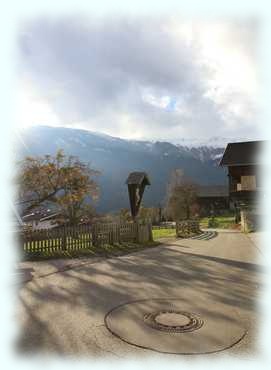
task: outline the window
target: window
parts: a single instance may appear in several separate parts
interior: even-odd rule
[[[252,190],[256,190],[256,179],[255,175],[251,176],[241,176],[241,190],[252,191]]]

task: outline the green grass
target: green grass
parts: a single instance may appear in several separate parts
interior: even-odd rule
[[[172,237],[176,236],[176,232],[175,228],[173,229],[166,228],[163,228],[159,229],[154,229],[152,230],[153,234],[153,239],[156,240],[160,238],[171,237]]]
[[[22,258],[24,260],[46,260],[54,258],[76,258],[101,256],[105,257],[118,256],[141,250],[147,248],[153,247],[159,245],[159,243],[154,241],[154,242],[145,243],[144,245],[140,244],[132,243],[125,243],[110,245],[104,245],[97,247],[92,246],[88,248],[82,248],[75,250],[61,250],[53,251],[47,250],[34,252],[30,252],[24,251]]]
[[[217,224],[215,228],[230,229],[235,227],[235,217],[232,215],[222,215],[220,216],[215,216],[215,220]],[[211,218],[212,217],[205,217],[200,220],[200,227],[203,228],[208,228],[208,223]]]
[[[234,214],[227,214],[227,215],[223,215],[215,216],[216,226],[216,228],[227,229],[237,228],[236,227]],[[176,236],[176,232],[175,229],[163,228],[159,229],[153,229],[153,240],[157,240],[161,238],[174,237]],[[205,217],[200,220],[200,228],[208,228],[208,223],[211,217]]]

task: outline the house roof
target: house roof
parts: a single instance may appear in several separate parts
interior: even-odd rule
[[[258,157],[260,150],[263,146],[264,141],[251,141],[247,142],[243,142],[229,143],[226,148],[222,158],[220,162],[220,166],[227,166],[248,165],[252,165],[259,164],[259,159]]]
[[[212,185],[208,186],[199,186],[198,191],[198,196],[201,197],[228,197],[228,187],[223,185]]]
[[[40,221],[44,221],[56,218],[60,216],[62,214],[59,212],[51,214],[50,214],[47,216],[41,218]]]
[[[28,222],[36,220],[38,221],[43,216],[39,213],[33,213],[35,212],[28,214],[23,216],[22,218],[23,222]]]
[[[35,211],[22,217],[23,222],[38,221],[43,221],[51,219],[59,215],[59,212],[53,212],[49,210],[50,211]]]
[[[144,181],[146,185],[150,185],[150,182],[148,177],[146,173],[144,172],[131,172],[128,177],[126,181],[126,184],[129,185],[141,185],[143,182]]]

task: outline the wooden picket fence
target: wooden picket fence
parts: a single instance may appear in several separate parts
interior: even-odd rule
[[[153,230],[162,229],[175,229],[176,227],[176,223],[170,222],[162,222],[164,223],[160,223],[159,225],[154,225],[152,226]]]
[[[108,245],[120,244],[124,242],[145,243],[152,241],[152,227],[151,223],[140,223],[115,223],[105,224],[99,223],[91,225],[87,225],[65,226],[51,229],[33,230],[26,231],[19,233],[19,243],[24,252],[29,253],[33,253],[47,251],[51,253],[59,251],[71,251],[91,248],[92,246],[97,247],[104,245]]]

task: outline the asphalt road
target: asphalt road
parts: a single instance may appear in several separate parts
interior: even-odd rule
[[[225,352],[235,354],[252,354],[257,352],[257,325],[259,318],[257,310],[257,298],[260,294],[264,273],[262,266],[259,237],[249,237],[238,232],[219,232],[217,237],[209,240],[168,240],[166,244],[128,255],[106,259],[85,259],[57,272],[56,265],[61,265],[60,261],[52,261],[51,266],[37,262],[24,265],[32,274],[34,278],[21,284],[19,291],[19,301],[17,313],[17,319],[21,329],[17,345],[18,351],[25,353],[45,353],[74,356],[107,356],[120,357],[149,355],[155,352],[125,342],[111,333],[105,325],[104,317],[113,308],[131,301],[151,299],[178,299],[184,303],[185,310],[195,312],[199,307],[211,329],[205,335],[203,331],[198,333],[205,336],[201,338],[210,350],[214,347],[218,329],[222,348],[230,347]],[[116,330],[123,331],[133,339],[131,332],[134,328],[133,314],[124,317],[120,316],[115,324]],[[229,337],[238,326],[246,333],[237,344],[233,345],[234,340]],[[160,339],[152,339],[148,336],[150,332],[148,328],[142,334],[148,343],[154,342],[163,349]],[[178,342],[173,345],[182,353],[182,337],[175,334]],[[184,347],[193,350],[194,340],[199,340],[196,331],[192,340]],[[220,323],[220,318],[227,321],[227,335]],[[161,340],[167,337],[159,333]]]

